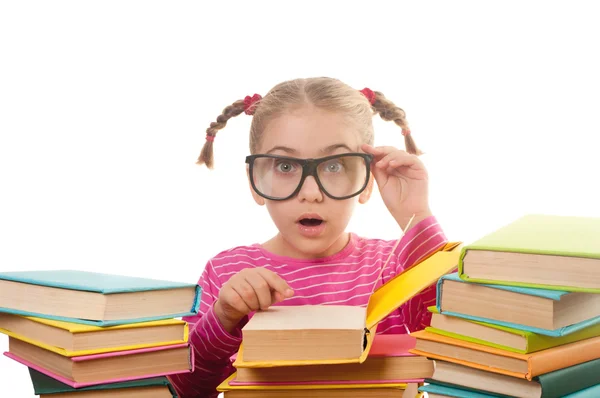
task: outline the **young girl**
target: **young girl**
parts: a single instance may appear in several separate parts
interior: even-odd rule
[[[230,358],[239,349],[242,328],[255,311],[277,305],[339,304],[365,306],[373,289],[440,248],[448,241],[429,208],[427,172],[420,160],[403,112],[379,92],[364,89],[359,91],[333,78],[311,78],[282,82],[262,98],[258,94],[233,103],[210,125],[198,163],[213,168],[212,148],[217,132],[225,126],[228,119],[243,112],[252,116],[250,135],[250,155],[245,160],[252,195],[257,204],[266,207],[279,232],[267,242],[235,247],[221,252],[209,260],[199,280],[203,292],[198,316],[183,318],[190,323],[190,343],[195,351],[195,372],[188,374],[172,376],[171,380],[181,397],[217,397],[216,387],[234,371]],[[405,234],[393,252],[396,241],[366,238],[345,230],[357,202],[363,204],[369,199],[375,181],[387,208]],[[433,285],[389,315],[379,324],[377,333],[410,333],[429,325],[430,315],[425,308],[436,301]],[[373,147],[373,114],[378,114],[385,120],[393,121],[401,128],[407,152],[391,147]],[[391,259],[381,274],[382,267],[391,254]]]

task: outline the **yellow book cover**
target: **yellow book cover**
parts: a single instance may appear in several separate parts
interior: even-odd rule
[[[250,384],[238,385],[233,385],[229,383],[236,378],[236,373],[233,373],[217,387],[217,391],[222,392],[237,390],[318,390],[327,390],[354,389],[377,388],[395,388],[401,390],[406,389],[408,383],[368,383],[360,384],[346,383],[334,384],[330,383],[316,384],[305,383],[301,384],[297,384],[263,385],[254,385]]]
[[[184,321],[177,319],[168,319],[144,322],[137,323],[123,324],[105,327],[102,327],[84,324],[74,323],[49,319],[26,316],[22,317],[33,321],[66,330],[72,333],[99,332],[122,329],[129,329],[156,326],[176,325],[185,323]]]
[[[360,357],[345,359],[323,360],[288,360],[266,361],[250,361],[244,360],[244,346],[243,341],[233,365],[236,367],[259,368],[266,367],[327,364],[361,363],[366,360],[375,335],[377,326],[384,318],[403,304],[429,286],[437,282],[440,277],[456,269],[462,248],[462,242],[450,242],[431,255],[395,277],[374,291],[370,298],[367,306],[365,324],[367,344]]]
[[[186,321],[175,319],[168,319],[127,324],[123,324],[105,327],[74,323],[35,317],[12,314],[0,314],[0,333],[37,346],[56,353],[63,356],[70,357],[103,353],[119,351],[187,343],[189,335],[189,327]],[[117,330],[132,329],[139,329],[144,328],[181,325],[183,332],[181,339],[165,341],[157,341],[140,344],[132,344],[115,347],[109,347],[86,350],[72,350],[43,342],[40,338],[34,338],[29,335],[29,328],[24,324],[20,327],[21,331],[10,330],[9,324],[6,320],[13,319],[24,319],[51,328],[63,330],[74,336],[78,334],[89,333],[104,333]]]

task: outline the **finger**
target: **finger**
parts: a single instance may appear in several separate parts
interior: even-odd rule
[[[383,165],[379,163],[388,156],[398,153],[403,153],[407,155],[408,153],[404,151],[398,149],[392,146],[387,146],[373,147],[367,144],[363,144],[363,150],[368,153],[373,155],[374,159],[372,165],[376,165],[376,167],[383,167]]]
[[[281,294],[284,298],[288,298],[293,296],[294,292],[287,283],[283,279],[273,272],[268,270],[264,268],[259,268],[258,270],[263,278],[266,280],[270,287],[272,289]]]
[[[235,284],[232,284],[231,288],[232,287],[242,299],[251,311],[259,310],[260,304],[257,296],[254,290],[250,284],[244,279]]]
[[[407,166],[411,167],[415,165],[419,164],[420,160],[415,156],[403,151],[397,151],[389,154],[384,157],[376,163],[376,167],[382,168],[393,167]]]
[[[395,153],[391,153],[386,155],[380,159],[375,164],[376,168],[386,169],[389,165],[392,160],[394,160],[397,155]]]
[[[399,149],[393,146],[380,146],[374,147],[370,145],[366,144],[362,144],[361,148],[367,152],[376,155],[386,155],[393,152],[397,151],[401,151]]]
[[[362,144],[361,148],[364,151],[371,154],[376,155],[382,154],[382,151],[376,147],[374,147],[368,144]]]
[[[267,281],[263,278],[261,274],[257,272],[246,274],[245,280],[250,284],[254,291],[258,299],[260,310],[266,310],[272,303],[272,296],[270,287]]]
[[[252,311],[250,307],[249,308],[243,298],[239,295],[237,291],[230,286],[229,288],[223,288],[220,294],[219,300],[236,311],[242,314],[247,314]]]
[[[276,291],[272,291],[271,294],[272,303],[277,303],[282,302],[285,298],[282,294]]]

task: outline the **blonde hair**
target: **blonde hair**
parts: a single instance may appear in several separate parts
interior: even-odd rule
[[[406,118],[405,112],[388,99],[380,92],[367,89],[359,90],[353,88],[337,79],[325,77],[315,77],[313,78],[303,78],[285,81],[276,85],[263,97],[257,94],[252,97],[247,97],[243,100],[238,100],[226,107],[206,131],[206,141],[197,160],[197,164],[205,164],[209,169],[213,168],[213,142],[218,131],[225,127],[229,119],[244,112],[252,116],[249,145],[251,154],[255,154],[260,145],[262,133],[268,122],[288,111],[309,105],[322,109],[341,113],[347,117],[350,122],[354,124],[363,135],[364,143],[373,144],[373,132],[372,117],[378,113],[383,120],[392,121],[400,127],[404,136],[406,152],[418,155],[422,153],[416,146],[412,137]]]

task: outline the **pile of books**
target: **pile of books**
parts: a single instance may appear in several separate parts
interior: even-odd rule
[[[434,374],[418,389],[431,397],[600,397],[600,218],[541,215],[531,214],[520,218],[463,247],[457,272],[443,276],[438,280],[436,305],[429,309],[432,313],[431,327],[411,334],[417,339],[415,348],[409,351],[435,361]]]
[[[201,292],[197,285],[151,279],[69,270],[52,271],[20,271],[0,273],[0,332],[8,336],[8,349],[5,356],[28,368],[35,394],[45,398],[64,397],[137,397],[164,398],[177,396],[167,376],[172,374],[193,372],[193,352],[188,343],[189,324],[178,318],[197,314]]]
[[[338,305],[275,306],[256,313],[242,329],[242,344],[233,363],[236,371],[218,387],[218,391],[223,392],[225,398],[302,397],[342,397],[413,398],[419,394],[418,389],[425,379],[433,376],[433,361],[410,353],[411,349],[415,348],[416,339],[410,335],[395,335],[377,334],[377,324],[389,314],[412,297],[433,284],[443,275],[456,268],[460,252],[460,243],[449,243],[438,252],[392,279],[373,292],[366,307]]]

